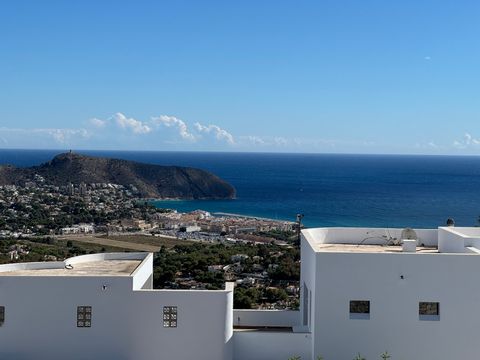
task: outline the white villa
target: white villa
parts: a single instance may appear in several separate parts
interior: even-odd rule
[[[380,359],[381,352],[388,351],[392,360],[423,359],[475,359],[480,357],[480,344],[477,339],[480,328],[480,316],[474,311],[480,302],[480,287],[476,279],[480,271],[480,228],[441,227],[437,229],[323,228],[303,230],[301,249],[301,311],[233,310],[233,284],[227,282],[225,290],[152,290],[153,255],[148,253],[116,253],[79,256],[62,262],[12,264],[0,266],[0,359],[17,360],[88,359],[143,360],[286,360],[293,356],[301,356],[302,360],[316,360],[320,355],[326,360],[352,360],[358,352],[368,359]]]

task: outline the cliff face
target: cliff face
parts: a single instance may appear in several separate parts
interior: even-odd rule
[[[117,159],[91,157],[72,153],[65,153],[57,156],[50,161],[39,166],[26,168],[20,168],[5,166],[0,166],[0,185],[14,184],[21,185],[34,178],[35,174],[41,175],[48,184],[60,186],[70,183],[77,184],[82,183],[111,183],[120,184],[125,186],[132,185],[136,187],[142,197],[190,199],[230,199],[235,197],[235,189],[229,184],[215,175],[199,169],[183,167],[153,165]]]

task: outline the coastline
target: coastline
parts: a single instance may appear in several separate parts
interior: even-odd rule
[[[218,217],[231,217],[248,219],[257,220],[261,220],[277,222],[286,222],[293,223],[294,221],[285,220],[279,219],[275,219],[250,215],[246,215],[233,213],[221,212],[213,212],[212,215]]]
[[[141,201],[155,204],[158,200],[158,207],[173,208],[183,211],[203,209],[212,213],[221,212],[277,219],[294,220],[297,213],[306,214],[303,223],[309,227],[331,226],[336,227],[356,226],[361,227],[425,227],[432,228],[444,224],[446,218],[452,217],[458,226],[472,226],[476,224],[479,212],[478,207],[480,200],[480,157],[402,156],[324,155],[278,154],[234,154],[142,152],[93,152],[88,152],[93,156],[104,156],[160,165],[172,165],[202,168],[220,176],[231,183],[237,189],[235,200],[188,200],[175,197],[145,196]],[[0,156],[5,162],[20,166],[32,166],[47,161],[60,151],[18,151],[0,152]]]
[[[236,197],[228,198],[217,197],[201,198],[171,198],[167,197],[169,198],[139,198],[138,201],[141,202],[171,202],[192,201],[217,201],[222,200],[229,201],[238,199]]]
[[[145,202],[145,201],[158,208],[175,210],[181,213],[186,213],[198,210],[209,212],[213,217],[226,217],[237,218],[278,222],[286,222],[291,223],[295,222],[292,215],[292,219],[278,218],[274,218],[266,216],[255,215],[246,213],[243,214],[226,211],[219,211],[216,205],[227,202],[229,203],[234,199],[221,199],[217,200],[213,199],[184,199],[177,198],[173,199],[140,199],[139,202]],[[195,206],[171,206],[173,207],[163,206],[170,203],[173,205],[182,205],[195,204]],[[208,205],[205,207],[201,205]]]

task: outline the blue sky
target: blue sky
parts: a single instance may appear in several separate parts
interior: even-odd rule
[[[38,1],[10,0],[0,4],[0,148],[63,148],[86,149],[316,152],[367,153],[479,154],[480,149],[480,3],[476,1],[425,0],[385,1],[207,1]]]

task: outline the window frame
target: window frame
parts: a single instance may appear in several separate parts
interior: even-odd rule
[[[349,318],[351,319],[358,320],[356,319],[363,320],[369,320],[370,318],[371,308],[371,304],[370,300],[350,300],[349,303]],[[354,307],[356,306],[360,306],[358,307],[366,306],[366,310],[364,311],[355,311]]]
[[[440,319],[440,302],[436,301],[419,301],[418,306],[418,312],[419,320],[422,321],[439,321]],[[434,305],[436,309],[436,311],[429,313],[430,312],[428,308],[428,307]],[[423,307],[424,309],[421,308]]]
[[[0,327],[4,325],[5,321],[5,306],[1,305],[3,306],[0,306]]]

